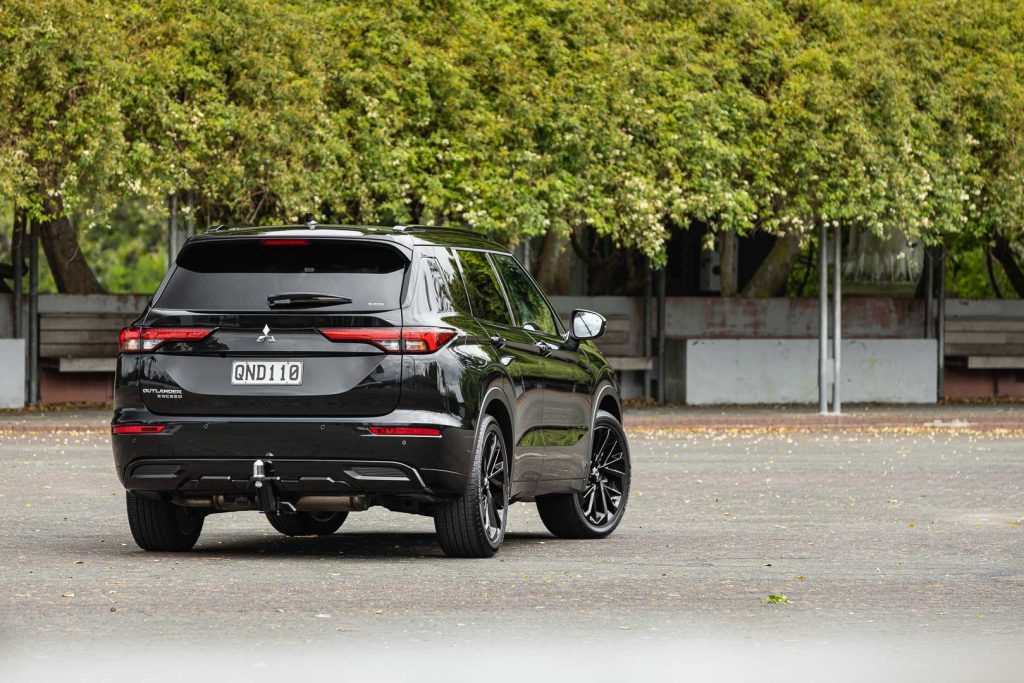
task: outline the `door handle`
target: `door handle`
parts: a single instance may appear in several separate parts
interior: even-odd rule
[[[540,351],[544,356],[548,356],[554,351],[558,349],[558,346],[542,340],[538,340],[534,344]]]
[[[496,348],[500,348],[505,345],[506,341],[502,336],[496,334],[490,336],[489,339],[492,345]]]

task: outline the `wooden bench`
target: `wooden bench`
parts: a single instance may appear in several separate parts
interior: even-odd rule
[[[119,331],[133,321],[145,306],[149,297],[129,295],[41,295],[39,313],[39,357],[53,366],[56,360],[56,368],[60,373],[111,372],[115,370]]]
[[[605,334],[595,342],[615,371],[648,371],[654,369],[654,358],[643,354],[643,305],[639,300],[631,297],[577,297],[557,296],[550,298],[557,314],[561,317],[567,329],[572,310],[579,308],[592,309],[604,315],[607,321]]]
[[[641,371],[653,369],[653,358],[634,353],[633,326],[629,315],[612,314],[607,317],[605,334],[595,343],[605,356],[612,368],[618,371]],[[636,332],[637,336],[641,333],[639,328]]]
[[[1018,318],[976,317],[955,317],[945,319],[945,356],[950,357],[965,358],[967,369],[1024,369],[1024,319]]]

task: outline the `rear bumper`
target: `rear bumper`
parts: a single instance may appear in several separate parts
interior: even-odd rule
[[[422,494],[445,495],[463,492],[472,459],[473,430],[462,427],[457,416],[419,411],[397,411],[381,418],[366,419],[250,418],[169,418],[137,410],[117,411],[113,424],[162,424],[162,433],[111,436],[118,478],[128,490],[206,494],[244,494],[250,491],[254,460],[269,461],[273,475],[280,477],[279,490],[284,494]],[[432,426],[441,429],[441,437],[376,436],[367,431],[370,425]]]

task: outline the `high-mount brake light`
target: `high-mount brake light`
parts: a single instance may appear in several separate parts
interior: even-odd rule
[[[434,352],[449,342],[455,335],[455,331],[444,328],[404,328],[392,327],[390,328],[320,328],[320,332],[329,340],[337,342],[354,342],[371,344],[388,353],[424,354]]]
[[[377,436],[402,436],[425,437],[441,437],[441,432],[439,428],[416,427],[384,426],[372,426],[368,428],[369,432]]]
[[[112,427],[112,434],[118,435],[131,434],[153,434],[163,432],[167,425],[145,425],[137,424],[135,425],[117,425]]]
[[[156,327],[152,328],[126,327],[119,334],[119,351],[124,352],[143,352],[152,351],[169,342],[200,341],[211,335],[215,328],[197,328],[191,327],[171,328]]]
[[[307,246],[310,240],[304,239],[277,238],[271,239],[262,239],[260,243],[264,246]]]

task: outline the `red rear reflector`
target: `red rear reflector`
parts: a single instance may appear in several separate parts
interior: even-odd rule
[[[441,328],[321,328],[319,332],[332,341],[365,343],[374,345],[388,353],[397,353],[402,352],[412,354],[430,353],[442,347],[456,335],[453,330]]]
[[[118,425],[112,427],[112,433],[116,435],[123,434],[144,434],[159,433],[165,430],[166,425]]]
[[[206,338],[213,332],[215,328],[147,328],[129,327],[122,330],[119,337],[119,351],[126,352],[151,351],[167,342],[178,341],[199,341]]]
[[[309,240],[305,239],[262,239],[260,243],[264,246],[306,246],[309,244]]]
[[[380,436],[407,436],[430,437],[439,437],[441,434],[440,429],[436,428],[418,427],[370,426],[369,430],[372,434]]]

